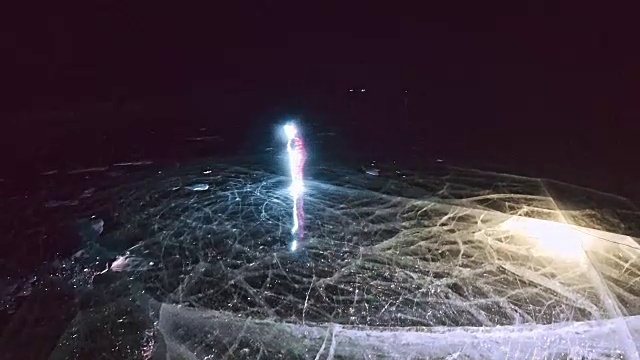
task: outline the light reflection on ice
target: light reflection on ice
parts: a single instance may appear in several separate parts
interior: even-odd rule
[[[193,185],[185,186],[186,189],[194,191],[205,191],[209,189],[209,186],[206,184],[195,184]]]
[[[140,161],[125,162],[117,163],[113,164],[113,166],[124,167],[128,166],[132,166],[149,165],[154,163],[152,161],[142,160]]]
[[[68,174],[78,174],[96,172],[100,172],[108,170],[108,167],[94,167],[90,168],[85,168],[73,170],[69,171]]]
[[[127,275],[113,278],[113,287],[123,282],[138,290],[130,298],[152,297],[150,309],[167,346],[167,356],[202,358],[209,355],[271,358],[291,353],[302,357],[347,358],[370,356],[375,358],[452,357],[490,359],[561,358],[565,356],[593,358],[636,358],[640,329],[640,256],[633,219],[640,219],[633,206],[618,198],[604,198],[606,205],[571,206],[575,191],[581,194],[576,198],[602,200],[604,195],[544,180],[442,167],[426,173],[383,171],[378,177],[326,168],[313,169],[315,181],[306,186],[306,244],[291,254],[287,242],[292,220],[286,179],[255,165],[206,165],[209,176],[202,177],[203,169],[182,169],[186,174],[159,174],[149,181],[112,190],[110,197],[117,200],[120,227],[102,235],[100,241],[105,244],[131,237],[137,240],[111,267]],[[170,190],[178,184],[198,184],[205,180],[213,190],[196,197],[188,192]],[[626,227],[618,226],[624,216]]]
[[[331,324],[302,324],[280,323],[269,320],[245,319],[227,313],[179,307],[174,305],[161,304],[158,326],[168,344],[168,358],[183,353],[216,352],[215,347],[208,343],[202,343],[203,334],[217,334],[216,329],[224,328],[226,333],[237,336],[236,341],[231,340],[232,344],[249,346],[247,353],[280,354],[285,353],[292,357],[346,359],[364,358],[405,359],[421,358],[450,359],[462,358],[467,359],[614,359],[624,357],[626,344],[618,337],[617,330],[619,323],[636,332],[640,331],[640,316],[619,319],[539,325],[534,324],[480,328],[476,327],[386,328],[372,328]],[[243,338],[252,340],[244,344]]]

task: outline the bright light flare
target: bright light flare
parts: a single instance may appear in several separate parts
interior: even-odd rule
[[[566,259],[581,260],[585,259],[585,252],[584,248],[591,242],[592,236],[579,230],[576,226],[544,220],[515,216],[501,224],[501,228],[508,231],[514,235],[521,236],[533,241],[536,249],[548,255],[561,257]]]
[[[297,129],[294,124],[290,123],[285,125],[284,126],[284,131],[287,138],[287,141],[292,141],[290,140],[294,139],[297,134]]]
[[[293,225],[291,231],[296,237],[291,245],[291,250],[294,251],[298,248],[298,240],[302,239],[304,228],[304,218],[303,199],[302,195],[304,190],[304,163],[306,160],[306,150],[302,139],[296,127],[293,123],[285,124],[283,129],[287,139],[287,150],[289,162],[289,167],[291,179],[291,183],[289,190],[293,200]]]

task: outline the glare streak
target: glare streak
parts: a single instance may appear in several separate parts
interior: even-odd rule
[[[298,248],[298,240],[302,239],[304,228],[304,220],[303,201],[302,194],[304,189],[303,170],[306,157],[306,153],[303,141],[294,124],[288,124],[284,126],[284,131],[287,138],[287,147],[291,184],[289,188],[290,194],[293,200],[293,225],[291,231],[295,238],[291,245],[291,250],[294,251]]]

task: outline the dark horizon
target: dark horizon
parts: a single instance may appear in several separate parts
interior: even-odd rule
[[[144,129],[174,134],[205,126],[229,140],[228,151],[250,150],[254,137],[286,116],[302,116],[311,123],[327,126],[345,126],[345,141],[370,144],[359,137],[366,135],[389,150],[402,148],[428,151],[424,156],[446,156],[473,159],[507,168],[513,163],[528,163],[531,176],[553,176],[544,167],[573,168],[577,174],[599,173],[591,176],[573,176],[580,182],[610,182],[612,191],[630,196],[637,170],[629,164],[635,149],[635,135],[640,112],[634,100],[640,89],[639,52],[630,45],[634,43],[632,12],[619,5],[603,8],[596,4],[471,4],[404,7],[344,5],[298,6],[265,4],[246,7],[234,5],[177,8],[169,6],[104,2],[98,6],[45,5],[36,12],[27,7],[18,10],[8,24],[15,29],[4,34],[13,55],[4,69],[11,69],[3,81],[7,88],[0,107],[7,127],[3,134],[4,152],[15,169],[32,168],[31,163],[51,162],[62,140],[70,150],[89,145],[89,152],[101,153],[99,142],[80,139],[107,136],[102,149],[125,146],[159,148],[159,140]],[[349,89],[367,88],[366,94],[349,93]]]

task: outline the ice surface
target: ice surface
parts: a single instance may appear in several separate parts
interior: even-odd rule
[[[269,320],[242,319],[233,314],[184,308],[164,304],[160,312],[159,327],[167,344],[168,353],[177,354],[214,354],[220,357],[231,353],[263,355],[265,359],[285,349],[288,358],[339,358],[354,359],[389,358],[398,359],[421,358],[497,359],[584,358],[620,358],[624,352],[619,349],[626,345],[616,337],[619,324],[635,331],[640,330],[640,317],[636,316],[623,319],[577,322],[567,322],[549,325],[530,324],[513,326],[483,327],[429,327],[377,328],[331,324],[304,324],[281,323]],[[218,344],[225,344],[229,351],[219,351]],[[201,339],[203,333],[207,334],[209,341],[204,344]],[[634,347],[640,345],[637,338]]]
[[[209,186],[206,184],[195,184],[193,185],[187,186],[184,188],[194,191],[204,191],[209,189]]]
[[[79,332],[94,324],[119,324],[108,319],[137,315],[136,325],[123,333],[113,331],[111,344],[139,343],[141,349],[119,352],[134,359],[152,351],[158,358],[329,359],[417,358],[424,359],[601,359],[606,358],[637,359],[640,336],[640,248],[638,244],[640,212],[625,199],[552,181],[441,166],[414,172],[379,165],[379,176],[372,177],[359,170],[341,170],[338,166],[310,168],[305,196],[306,238],[294,253],[289,250],[291,211],[286,170],[252,163],[206,164],[158,173],[96,193],[89,200],[104,209],[106,200],[112,210],[111,228],[100,236],[99,244],[128,243],[130,247],[119,254],[116,272],[75,260],[66,268],[83,267],[86,271],[69,270],[69,276],[96,276],[86,291],[110,295],[108,300],[85,302],[59,342],[57,354],[95,353],[107,345],[83,341]],[[178,185],[207,183],[209,191],[197,193],[172,190]]]

